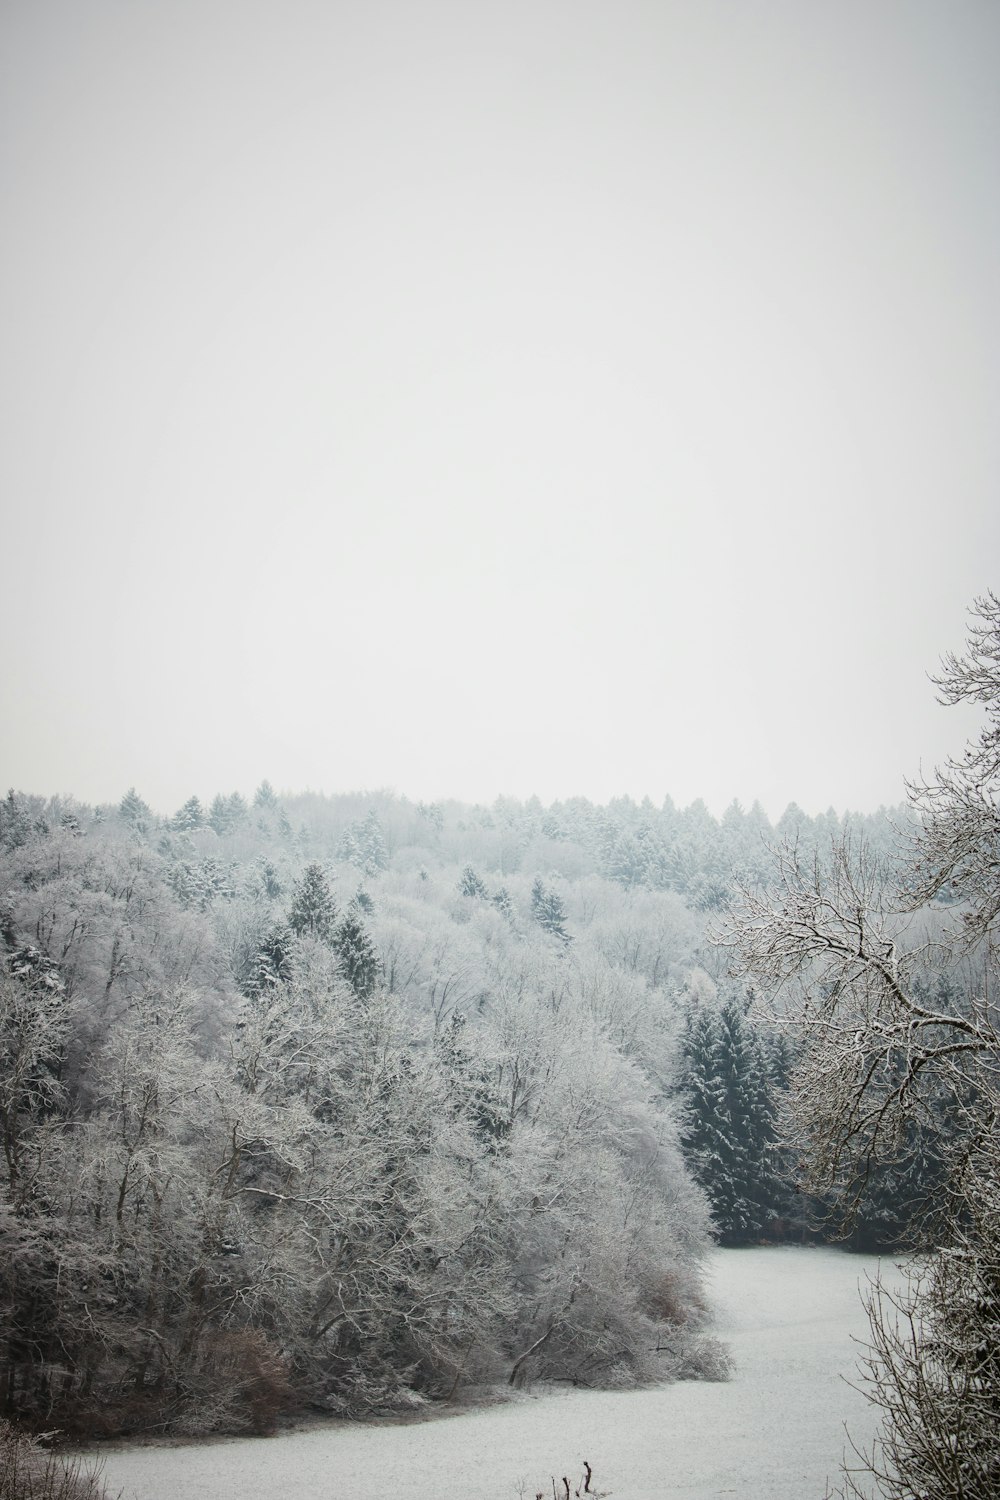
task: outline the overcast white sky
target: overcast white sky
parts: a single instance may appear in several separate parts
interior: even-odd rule
[[[2,787],[115,801],[132,782],[162,812],[218,790],[393,788],[413,798],[632,794],[709,802],[867,809],[901,798],[904,776],[958,748],[974,720],[938,706],[925,674],[964,639],[966,604],[998,579],[1000,556],[1000,7],[992,0],[350,0],[4,0],[0,10],[0,398]]]

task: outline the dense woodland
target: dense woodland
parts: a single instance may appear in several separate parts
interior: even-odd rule
[[[71,1431],[268,1429],[282,1411],[309,1408],[357,1415],[454,1395],[487,1382],[553,1379],[605,1384],[724,1373],[725,1357],[706,1334],[698,1266],[714,1235],[730,1245],[815,1232],[825,1206],[797,1191],[795,1154],[781,1139],[782,1104],[794,1058],[788,1036],[754,1021],[750,990],[727,976],[728,955],[708,940],[739,882],[758,879],[777,839],[823,861],[835,836],[863,836],[889,865],[910,823],[905,808],[868,818],[807,817],[791,806],[774,829],[759,807],[714,819],[702,805],[499,802],[490,807],[419,805],[389,794],[278,796],[265,781],[250,801],[231,793],[158,817],[134,789],[106,808],[13,793],[0,805],[1,1125],[4,1149],[0,1228],[0,1400],[7,1411]],[[934,1168],[923,1137],[905,1162],[873,1178],[855,1238],[892,1240]]]

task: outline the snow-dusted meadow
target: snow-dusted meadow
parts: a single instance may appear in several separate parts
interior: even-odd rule
[[[107,1456],[105,1476],[110,1491],[129,1500],[385,1500],[510,1500],[551,1488],[548,1476],[568,1474],[575,1485],[586,1459],[593,1467],[595,1486],[624,1500],[713,1500],[732,1494],[742,1500],[820,1500],[845,1448],[845,1421],[855,1440],[869,1441],[876,1415],[842,1377],[854,1378],[856,1351],[851,1339],[868,1331],[859,1291],[879,1262],[827,1248],[773,1247],[713,1252],[710,1287],[718,1333],[731,1349],[736,1369],[728,1383],[683,1383],[621,1394],[542,1387],[503,1404],[423,1422],[354,1424],[340,1422],[273,1439],[224,1440],[178,1446],[118,1449]]]

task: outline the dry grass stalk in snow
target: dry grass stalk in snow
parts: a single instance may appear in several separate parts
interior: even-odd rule
[[[594,1500],[605,1500],[613,1492],[597,1490],[593,1480],[593,1472],[590,1464],[584,1459],[583,1464],[583,1473],[574,1488],[567,1476],[560,1477],[550,1476],[551,1494],[552,1500],[570,1500],[572,1496],[577,1500],[582,1500],[583,1495],[590,1496]],[[528,1500],[527,1482],[522,1480],[517,1487],[518,1500]],[[546,1489],[538,1489],[534,1495],[534,1500],[549,1500]]]
[[[64,1460],[44,1446],[44,1437],[33,1437],[21,1432],[11,1423],[0,1420],[0,1500],[108,1500],[107,1492],[102,1482],[100,1466],[86,1466],[81,1459]]]

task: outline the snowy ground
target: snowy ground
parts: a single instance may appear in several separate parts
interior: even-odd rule
[[[840,1376],[854,1376],[855,1350],[850,1337],[868,1331],[858,1289],[878,1262],[828,1249],[784,1247],[714,1252],[711,1283],[719,1334],[731,1348],[737,1371],[726,1384],[684,1383],[631,1393],[546,1390],[516,1398],[508,1404],[416,1424],[334,1424],[283,1437],[117,1450],[107,1456],[105,1478],[112,1495],[122,1489],[125,1500],[408,1500],[517,1500],[520,1480],[531,1500],[540,1488],[551,1494],[549,1476],[567,1474],[575,1485],[588,1459],[596,1487],[624,1500],[822,1500],[828,1476],[835,1481],[845,1444],[844,1421],[855,1438],[869,1441],[874,1414]]]

